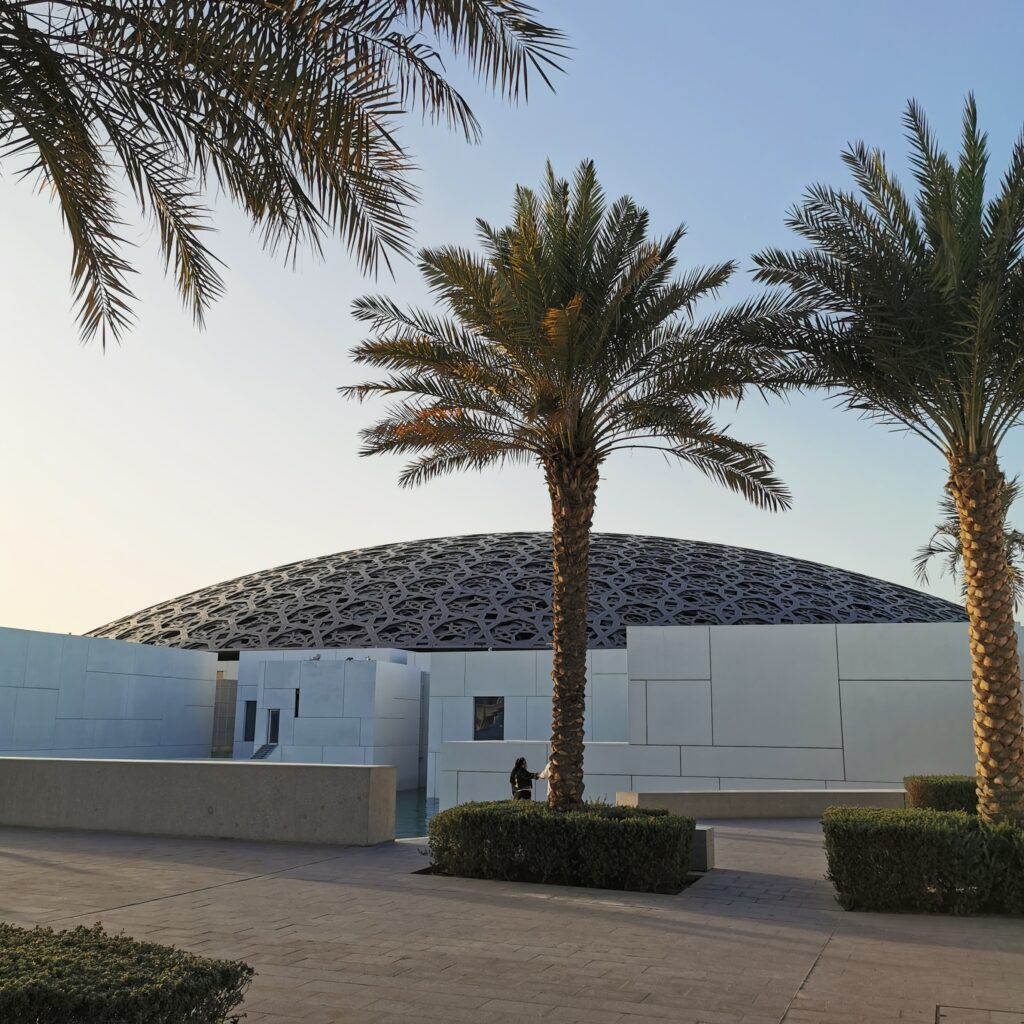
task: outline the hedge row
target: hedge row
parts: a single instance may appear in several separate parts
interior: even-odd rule
[[[57,932],[41,927],[30,930],[0,923],[0,1020],[5,1024],[198,1024],[228,1024],[241,1018],[230,1013],[239,1003],[255,972],[245,963],[208,959],[166,946],[137,941],[123,935],[107,935],[100,926]]]
[[[467,803],[438,813],[429,822],[429,843],[433,867],[436,872],[457,876],[644,891],[676,892],[686,884],[695,820],[653,810],[590,805],[578,812],[554,812],[542,803],[505,801],[492,803]]]
[[[965,914],[984,912],[1024,913],[1024,829],[1007,823],[992,826],[962,811],[938,811],[923,809],[884,810],[867,808],[828,807],[822,820],[828,864],[828,876],[835,886],[839,903],[846,909],[882,911],[926,911]]]
[[[977,813],[976,777],[964,775],[923,775],[904,777],[904,786],[907,793],[908,803],[910,807],[945,811],[961,811],[971,814]]]

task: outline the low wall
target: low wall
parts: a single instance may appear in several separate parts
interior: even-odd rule
[[[351,766],[219,761],[159,761],[0,757],[0,825],[184,836],[368,846],[394,840],[395,804],[395,768],[390,766]]]
[[[616,793],[616,803],[621,806],[663,808],[670,812],[703,820],[715,819],[770,818],[820,818],[826,807],[838,805],[863,807],[900,808],[905,806],[905,792],[901,790],[797,790],[726,791],[694,791],[667,793],[623,792]]]

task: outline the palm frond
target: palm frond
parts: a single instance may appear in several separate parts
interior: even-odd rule
[[[58,201],[73,247],[72,278],[82,337],[120,338],[132,323],[129,245],[116,197],[123,181],[143,214],[155,222],[165,265],[198,324],[223,288],[217,261],[204,242],[212,220],[204,197],[216,187],[246,213],[265,248],[291,262],[303,249],[318,253],[331,235],[342,239],[364,273],[375,274],[412,249],[408,210],[418,197],[409,177],[414,165],[395,134],[402,116],[415,110],[476,140],[480,129],[467,100],[444,76],[443,53],[465,59],[479,78],[508,99],[525,98],[531,80],[547,82],[567,56],[564,36],[537,20],[533,8],[518,0],[291,0],[285,3],[238,3],[233,0],[26,0],[0,4],[0,155],[40,183]]]
[[[939,504],[940,517],[927,543],[918,548],[913,560],[915,578],[923,585],[929,585],[931,565],[937,560],[942,564],[942,573],[959,583],[962,594],[966,595],[966,584],[962,574],[963,552],[959,514],[954,499],[947,490]],[[1006,525],[1003,538],[1009,567],[1011,588],[1015,607],[1019,607],[1024,600],[1024,533]],[[1005,521],[1012,507],[1019,497],[1022,486],[1020,476],[1005,480],[1000,495],[1001,514]]]
[[[715,295],[736,270],[733,261],[677,273],[677,248],[684,235],[682,227],[659,239],[648,237],[649,215],[628,196],[608,202],[591,161],[582,162],[571,178],[561,178],[549,163],[540,189],[516,188],[510,225],[499,228],[477,222],[482,254],[451,245],[420,252],[420,269],[443,314],[404,308],[384,297],[358,299],[353,312],[372,332],[353,352],[356,362],[386,371],[383,378],[339,389],[351,398],[396,397],[402,401],[364,435],[364,454],[421,452],[402,475],[403,483],[423,482],[444,472],[522,458],[546,467],[588,458],[598,465],[617,450],[634,447],[664,450],[764,508],[782,510],[791,498],[761,448],[727,437],[713,422],[708,412],[723,401],[740,401],[750,388],[780,394],[809,382],[811,373],[798,359],[763,343],[769,324],[789,314],[789,303],[776,294],[750,300],[701,320],[695,313],[700,298]]]
[[[693,441],[670,452],[719,484],[739,494],[757,507],[772,511],[785,511],[792,507],[792,496],[788,486],[775,475],[772,463],[759,445],[750,445],[722,435]]]
[[[1024,288],[1021,255],[1024,244],[1024,137],[1016,146],[998,196],[985,202],[988,150],[972,96],[964,107],[960,153],[955,164],[940,148],[920,106],[911,101],[904,116],[917,195],[909,198],[887,169],[881,154],[858,143],[843,154],[858,187],[858,196],[820,185],[809,189],[787,223],[810,244],[797,252],[769,249],[755,256],[756,279],[780,287],[791,300],[789,311],[763,325],[764,344],[819,366],[818,382],[839,388],[850,408],[915,433],[946,454],[992,452],[1024,415]]]

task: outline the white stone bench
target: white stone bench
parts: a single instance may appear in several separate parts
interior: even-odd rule
[[[826,807],[835,805],[864,807],[901,808],[905,806],[906,794],[904,790],[795,789],[791,790],[726,791],[689,791],[665,793],[637,792],[617,792],[616,803],[620,806],[666,809],[670,812],[702,820],[758,818],[820,818]]]

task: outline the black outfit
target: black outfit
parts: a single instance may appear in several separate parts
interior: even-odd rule
[[[540,777],[538,773],[534,773],[525,768],[519,767],[514,769],[510,775],[510,782],[514,800],[532,800],[533,792],[533,781]]]

